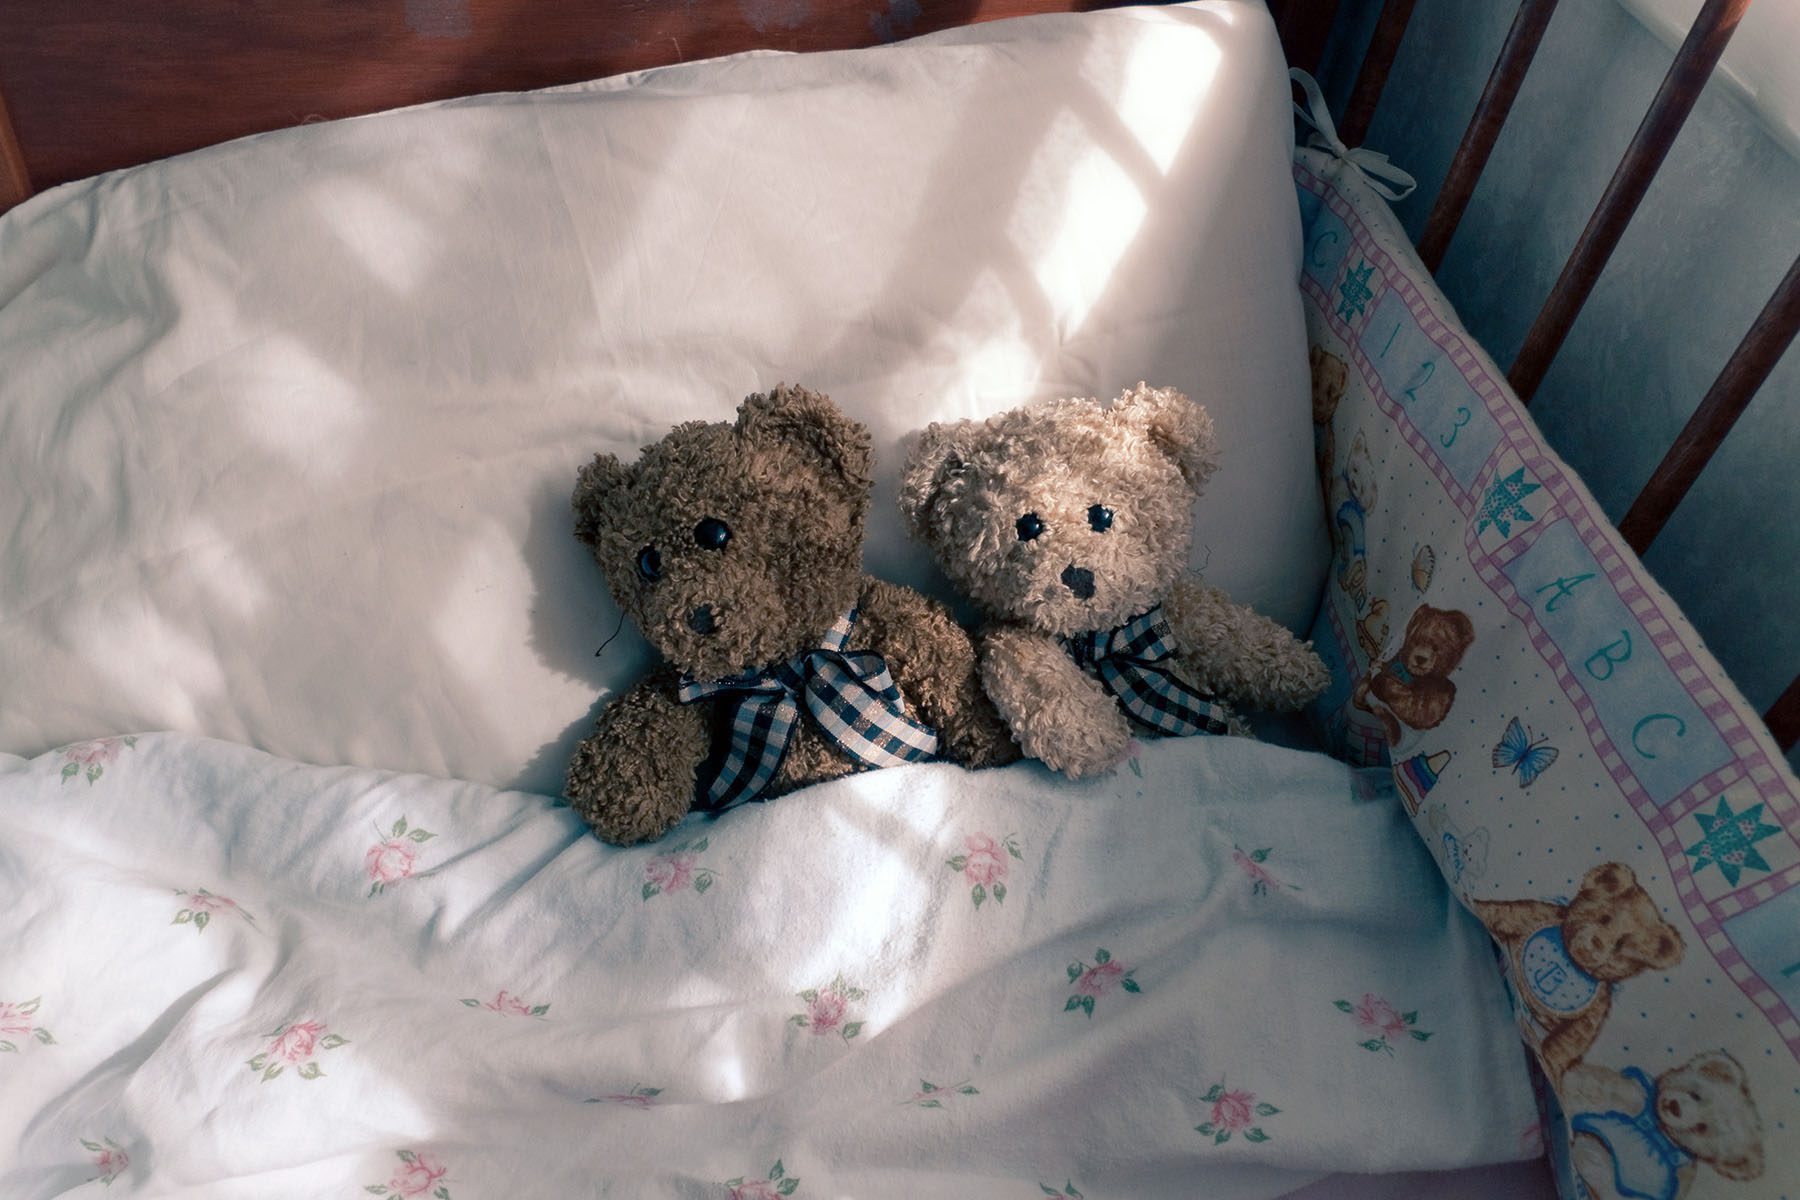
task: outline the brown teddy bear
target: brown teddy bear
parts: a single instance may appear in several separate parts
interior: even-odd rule
[[[1742,1066],[1728,1052],[1706,1051],[1655,1078],[1635,1066],[1620,1072],[1583,1063],[1572,1067],[1562,1082],[1561,1097],[1570,1124],[1572,1162],[1595,1200],[1622,1200],[1626,1197],[1678,1200],[1687,1195],[1700,1163],[1708,1165],[1726,1180],[1747,1181],[1761,1177],[1764,1166],[1760,1119]]]
[[[1663,920],[1653,899],[1638,883],[1632,870],[1621,863],[1605,863],[1588,870],[1574,899],[1566,905],[1533,900],[1475,901],[1474,911],[1505,950],[1515,988],[1543,1033],[1538,1053],[1553,1084],[1587,1053],[1609,1013],[1614,985],[1649,970],[1668,970],[1680,962],[1685,948],[1680,932]]]
[[[1457,690],[1448,678],[1475,640],[1473,624],[1465,613],[1421,605],[1408,620],[1399,653],[1357,684],[1352,693],[1355,706],[1380,717],[1390,743],[1397,743],[1402,735],[1401,724],[1416,730],[1429,730],[1442,722],[1452,708]],[[1379,708],[1369,702],[1371,695],[1383,705]]]
[[[1332,422],[1347,387],[1347,365],[1344,360],[1329,353],[1319,346],[1309,348],[1309,363],[1311,371],[1311,412],[1314,429],[1315,458],[1318,473],[1329,494],[1329,483],[1335,458],[1335,441]]]
[[[1108,770],[1126,755],[1134,729],[1153,735],[1227,731],[1232,719],[1227,703],[1259,708],[1297,708],[1322,691],[1329,679],[1320,658],[1284,628],[1187,575],[1193,501],[1218,464],[1212,424],[1204,409],[1175,390],[1140,385],[1107,406],[1092,398],[1031,403],[987,420],[930,425],[913,448],[902,479],[900,502],[909,530],[931,548],[944,571],[989,617],[982,656],[982,682],[1026,754],[1074,778]]]
[[[862,575],[861,558],[873,459],[869,433],[818,393],[785,386],[744,400],[735,424],[690,422],[677,427],[630,466],[603,454],[581,469],[572,500],[577,538],[592,548],[615,600],[665,662],[606,708],[568,766],[566,796],[604,840],[623,845],[661,836],[695,808],[713,813],[862,769],[938,757],[978,767],[1017,757],[1006,731],[981,690],[974,644],[943,606],[911,590]]]

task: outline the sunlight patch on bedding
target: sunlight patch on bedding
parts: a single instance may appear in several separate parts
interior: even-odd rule
[[[938,343],[930,350],[956,362],[953,393],[938,396],[930,418],[937,420],[949,420],[983,415],[1009,403],[1021,403],[1031,397],[1033,384],[1043,368],[1043,350],[1026,340],[1024,323],[1006,282],[998,271],[989,267],[975,279],[955,313],[942,326]],[[1024,280],[1016,281],[1022,286],[1033,286]],[[894,405],[904,413],[906,405]]]
[[[255,620],[271,599],[270,587],[236,543],[210,518],[200,517],[191,521],[177,538],[179,543],[187,546],[188,573],[202,585],[221,608],[246,622]]]
[[[272,334],[237,358],[232,374],[248,435],[264,446],[289,458],[305,475],[338,478],[356,461],[354,440],[362,433],[367,420],[358,390],[318,355],[290,336]]]
[[[1032,263],[1036,281],[1054,306],[1060,335],[1066,338],[1077,332],[1101,297],[1121,259],[1147,215],[1147,203],[1135,181],[1107,148],[1096,142],[1077,116],[1059,112],[1033,157],[1022,182],[1008,235]]]
[[[432,230],[406,207],[367,184],[341,176],[313,192],[320,215],[354,255],[356,261],[394,291],[407,296],[415,292],[426,271],[435,264],[438,254]]]
[[[130,590],[100,599],[76,602],[62,626],[73,651],[85,659],[94,672],[112,681],[116,700],[125,710],[156,714],[159,721],[171,728],[194,728],[202,725],[197,702],[213,702],[227,690],[218,649],[181,630],[136,592]]]
[[[1119,118],[1131,129],[1160,171],[1167,175],[1179,150],[1199,116],[1200,102],[1212,83],[1222,57],[1219,47],[1202,30],[1186,27],[1160,29],[1161,36],[1140,39],[1132,52],[1117,104]]]

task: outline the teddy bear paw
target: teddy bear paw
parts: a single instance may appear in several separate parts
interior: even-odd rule
[[[1130,753],[1132,742],[1130,726],[1116,708],[1090,710],[1077,716],[1065,715],[1034,736],[1020,735],[1020,745],[1026,755],[1040,760],[1047,766],[1071,779],[1083,779],[1107,773],[1121,764]]]

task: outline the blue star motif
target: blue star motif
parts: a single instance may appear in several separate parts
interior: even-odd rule
[[[1540,484],[1525,481],[1525,468],[1521,467],[1510,475],[1496,480],[1487,490],[1478,513],[1479,518],[1477,534],[1483,533],[1491,523],[1504,536],[1510,536],[1512,522],[1525,523],[1535,521],[1536,516],[1523,506],[1522,499],[1540,489]]]
[[[1770,871],[1769,864],[1754,847],[1755,843],[1780,832],[1780,827],[1762,822],[1763,805],[1759,803],[1735,815],[1722,795],[1715,813],[1696,812],[1695,818],[1705,835],[1701,841],[1684,850],[1692,859],[1695,874],[1708,865],[1716,865],[1729,886],[1736,886],[1744,869]]]
[[[1348,271],[1339,289],[1341,300],[1336,314],[1348,322],[1365,312],[1367,302],[1373,298],[1373,292],[1367,284],[1375,268],[1365,260],[1359,259],[1359,266]]]

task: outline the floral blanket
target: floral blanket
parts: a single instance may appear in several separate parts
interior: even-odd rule
[[[367,769],[307,767],[222,742],[165,733],[77,745],[30,761],[0,754],[0,1195],[50,1198],[81,1188],[164,1197],[521,1197],[1134,1196],[1273,1197],[1327,1171],[1450,1167],[1534,1155],[1535,1109],[1492,949],[1411,833],[1382,773],[1241,739],[1192,738],[1148,744],[1113,778],[1073,785],[1028,764],[977,775],[939,764],[888,770],[813,788],[627,852],[599,845],[570,812],[541,797]]]

